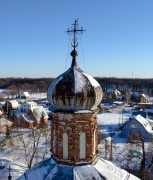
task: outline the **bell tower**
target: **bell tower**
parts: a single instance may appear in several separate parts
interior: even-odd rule
[[[76,37],[78,33],[83,33],[84,29],[78,27],[78,22],[79,21],[75,20],[72,28],[65,31],[69,34],[73,35],[73,39],[72,44],[73,49],[71,53],[72,59],[72,63],[70,68],[65,72],[56,78],[51,84],[48,89],[48,100],[53,110],[52,113],[51,136],[51,149],[52,157],[57,161],[64,164],[73,165],[88,164],[93,162],[96,157],[97,152],[98,148],[98,136],[97,113],[97,107],[101,101],[102,97],[102,90],[98,82],[94,78],[87,74],[82,71],[78,66],[76,58],[78,54],[76,47],[78,46],[77,37]]]

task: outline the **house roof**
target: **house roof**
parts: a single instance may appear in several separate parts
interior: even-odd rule
[[[37,103],[33,101],[28,101],[30,102],[25,102],[25,104],[33,105],[37,106]]]
[[[18,101],[14,100],[9,100],[11,101],[7,101],[11,104],[12,107],[18,107],[19,105]]]
[[[152,128],[147,119],[146,119],[139,114],[140,115],[135,116],[134,119],[136,119],[140,124],[141,122],[141,125],[145,128],[147,132],[153,135],[153,131]]]
[[[25,114],[20,115],[22,116],[24,120],[30,123],[33,123],[34,121],[35,120],[31,118],[33,117],[29,116],[31,115]]]
[[[147,112],[141,110],[139,111],[133,112],[132,115],[133,116],[141,115],[142,117],[147,118]]]
[[[33,107],[31,110],[33,114],[37,120],[40,120],[42,117],[42,115],[44,119],[48,118],[48,116],[45,110],[42,106],[36,106],[38,107]]]
[[[2,113],[4,112],[0,111],[0,115],[4,114]]]
[[[60,164],[55,161],[51,158],[38,164],[34,167],[31,169],[27,171],[20,177],[16,180],[32,180],[30,179],[45,180],[61,179],[70,180],[79,180],[86,179],[90,180],[94,179],[98,179],[105,180],[103,179],[120,180],[138,180],[140,179],[136,177],[124,170],[116,166],[112,163],[101,158],[97,158],[92,164],[73,166],[71,166]]]
[[[26,97],[31,95],[27,92],[23,92],[22,95],[26,96]]]

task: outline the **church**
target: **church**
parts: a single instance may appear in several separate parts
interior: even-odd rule
[[[97,107],[100,103],[102,99],[102,91],[101,87],[97,81],[91,76],[82,71],[79,67],[77,63],[77,59],[78,53],[76,49],[78,45],[76,34],[84,32],[84,28],[79,28],[78,22],[79,21],[75,20],[72,28],[67,30],[67,33],[73,34],[73,38],[72,45],[73,49],[71,53],[72,59],[71,67],[65,72],[56,78],[51,84],[48,89],[48,99],[52,112],[51,135],[51,157],[48,159],[36,165],[32,168],[24,173],[18,180],[51,180],[55,179],[59,180],[82,180],[86,179],[91,180],[106,180],[104,179],[113,180],[137,180],[139,179],[126,171],[117,167],[112,163],[99,157],[98,156],[98,130],[97,117],[98,109]]]

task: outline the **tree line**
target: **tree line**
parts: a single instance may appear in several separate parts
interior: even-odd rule
[[[153,79],[128,78],[124,78],[106,77],[96,77],[94,78],[98,81],[102,88],[104,92],[108,89],[108,88],[113,87],[117,88],[121,93],[125,93],[127,91],[137,91],[148,94],[148,95],[152,96],[153,94]],[[38,91],[42,92],[46,92],[50,84],[54,79],[55,78],[0,78],[0,89],[18,90],[25,91],[33,91],[37,92]]]

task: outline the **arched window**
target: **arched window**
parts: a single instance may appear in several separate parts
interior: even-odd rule
[[[68,159],[68,135],[65,133],[63,133],[63,159]]]
[[[85,133],[81,133],[80,136],[80,159],[86,159],[86,134]]]

